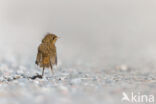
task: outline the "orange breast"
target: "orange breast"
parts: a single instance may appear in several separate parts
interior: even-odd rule
[[[48,57],[43,57],[43,59],[42,63],[45,67],[49,67],[50,65],[50,57],[46,56]]]

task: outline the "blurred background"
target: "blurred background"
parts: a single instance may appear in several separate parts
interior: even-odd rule
[[[26,0],[16,0],[12,1],[8,0],[0,0],[0,48],[2,56],[10,54],[17,54],[21,58],[20,62],[28,60],[32,65],[36,57],[37,48],[45,34],[48,32],[54,33],[62,38],[57,42],[58,58],[65,62],[75,60],[84,60],[88,62],[99,63],[102,65],[105,61],[109,62],[115,60],[114,64],[120,60],[124,62],[132,60],[132,62],[136,62],[138,57],[139,57],[138,61],[140,61],[144,58],[155,59],[156,48],[155,47],[155,35],[156,15],[155,11],[156,7],[156,1],[154,0],[147,1],[147,0],[106,0],[80,0],[76,1],[70,0]]]
[[[25,103],[34,104],[43,104],[52,102],[56,104],[121,104],[122,92],[130,93],[133,91],[136,93],[140,92],[145,95],[156,94],[155,90],[156,86],[156,39],[156,28],[155,30],[156,22],[156,0],[0,0],[0,103],[5,104],[27,104]],[[26,76],[36,75],[34,74],[42,72],[36,68],[35,62],[37,53],[37,49],[42,39],[48,32],[53,33],[61,37],[56,43],[59,67],[54,76],[47,77],[40,79],[32,80]],[[46,77],[49,71],[47,69]],[[20,79],[13,79],[17,77]]]

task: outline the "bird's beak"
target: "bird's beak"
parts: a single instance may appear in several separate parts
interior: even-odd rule
[[[57,39],[60,39],[60,37],[57,37]]]

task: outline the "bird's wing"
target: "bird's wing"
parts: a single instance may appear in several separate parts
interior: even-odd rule
[[[42,56],[41,52],[38,51],[36,59],[36,62],[35,62],[38,66],[40,64]]]
[[[50,54],[50,60],[52,64],[53,66],[54,64],[57,65],[57,57],[56,48],[54,46],[52,49],[51,47]]]
[[[51,54],[50,60],[52,65],[57,65],[57,57],[54,53],[52,56]]]

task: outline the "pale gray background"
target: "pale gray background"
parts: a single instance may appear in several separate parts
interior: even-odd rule
[[[6,0],[0,0],[0,36],[1,50],[11,50],[16,53],[21,55],[23,58],[29,54],[33,55],[32,62],[35,57],[37,49],[36,49],[44,35],[48,32],[52,32],[56,34],[62,38],[57,42],[58,50],[58,57],[66,61],[72,59],[89,59],[85,61],[89,61],[92,60],[97,61],[106,61],[104,58],[112,57],[122,59],[129,58],[129,56],[135,57],[139,56],[142,57],[146,55],[151,57],[149,58],[155,58],[156,49],[155,44],[155,37],[156,29],[155,31],[156,17],[156,0],[91,0],[39,0],[12,0],[14,1]]]

